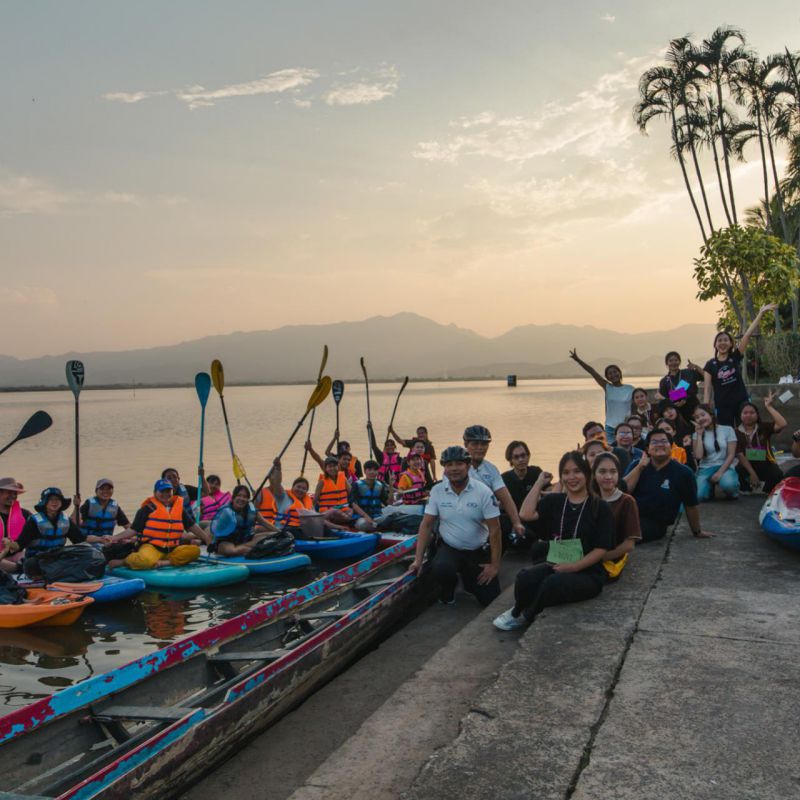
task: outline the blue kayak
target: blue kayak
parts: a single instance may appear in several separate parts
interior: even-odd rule
[[[759,515],[759,521],[765,534],[782,545],[800,551],[800,478],[786,478],[775,487],[763,506]]]
[[[145,581],[138,577],[125,578],[112,575],[107,575],[102,578],[103,587],[96,591],[88,594],[96,603],[108,603],[115,602],[135,596],[144,590],[146,586]]]
[[[305,568],[311,564],[311,559],[307,555],[296,553],[291,553],[287,555],[262,559],[249,559],[243,556],[220,556],[216,554],[210,554],[200,557],[204,563],[224,565],[244,565],[251,575],[283,573]]]
[[[226,565],[196,562],[180,567],[165,567],[149,570],[134,570],[124,567],[119,567],[112,570],[112,575],[124,578],[139,578],[151,587],[170,589],[203,589],[232,584],[244,581],[249,577],[249,570],[245,566],[237,564]]]
[[[294,548],[297,552],[307,554],[313,558],[328,559],[348,559],[366,556],[374,552],[380,539],[380,535],[371,533],[343,532],[338,536],[329,538],[309,539],[296,539]]]

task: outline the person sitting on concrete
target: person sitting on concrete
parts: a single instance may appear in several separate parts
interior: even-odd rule
[[[197,560],[200,555],[200,548],[195,544],[182,542],[185,533],[207,545],[213,542],[212,534],[195,523],[195,517],[185,508],[183,496],[173,494],[173,486],[169,479],[161,479],[155,482],[153,495],[145,501],[137,512],[130,528],[139,534],[137,549],[125,558],[124,565],[135,570],[145,570],[171,566],[183,566]]]
[[[648,438],[647,451],[637,463],[632,466],[625,477],[628,489],[637,501],[643,542],[655,541],[663,538],[670,526],[674,524],[683,506],[692,534],[698,538],[711,538],[714,534],[702,530],[698,505],[697,490],[694,472],[671,457],[672,438],[666,431],[655,429]]]
[[[442,452],[440,460],[446,479],[433,487],[418,533],[415,560],[409,568],[411,572],[419,573],[430,541],[434,523],[438,521],[440,541],[431,564],[431,573],[440,590],[440,602],[449,605],[455,603],[455,590],[460,576],[464,590],[473,595],[483,607],[487,606],[500,594],[499,571],[502,547],[498,506],[495,496],[487,486],[470,474],[470,454],[462,446],[450,446]]]
[[[735,428],[738,442],[737,455],[738,461],[737,472],[743,489],[757,492],[762,489],[767,495],[783,477],[783,473],[777,463],[772,447],[772,438],[786,427],[788,423],[781,413],[772,406],[776,394],[771,390],[763,401],[771,420],[762,420],[758,408],[755,403],[748,401],[741,405],[738,416],[741,423]]]
[[[714,411],[709,405],[701,404],[695,409],[694,416],[696,431],[693,437],[693,452],[698,464],[696,476],[698,498],[701,502],[713,499],[717,485],[726,499],[736,499],[739,493],[739,478],[736,471],[738,441],[735,430],[730,426],[719,424]]]
[[[515,581],[515,602],[513,607],[497,617],[493,623],[499,630],[514,630],[527,627],[545,607],[591,599],[599,595],[608,578],[602,562],[615,545],[613,515],[607,503],[590,494],[589,487],[592,472],[580,451],[572,451],[563,455],[559,463],[559,479],[564,491],[543,495],[543,488],[553,476],[542,472],[524,502],[520,513],[523,520],[537,522],[540,538],[548,543],[544,561],[520,572]]]
[[[617,458],[618,458],[623,474],[630,464],[630,454],[618,446],[611,446],[608,441],[605,428],[601,423],[594,421],[589,421],[583,425],[582,432],[585,443],[594,440],[600,440],[607,444]],[[631,428],[633,427],[628,423]]]

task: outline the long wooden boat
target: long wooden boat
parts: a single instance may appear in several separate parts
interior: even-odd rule
[[[0,797],[35,798],[167,798],[180,791],[238,748],[243,741],[272,724],[362,652],[420,596],[420,580],[406,571],[416,543],[410,540],[323,577],[306,586],[107,673],[92,678],[0,718]]]

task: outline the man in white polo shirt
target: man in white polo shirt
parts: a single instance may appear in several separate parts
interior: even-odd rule
[[[500,594],[498,574],[502,549],[498,504],[492,491],[480,481],[470,476],[470,455],[464,447],[450,446],[443,451],[440,459],[446,479],[432,488],[418,534],[416,555],[410,571],[419,572],[429,543],[434,522],[439,519],[439,543],[431,565],[432,576],[441,588],[440,601],[447,604],[454,603],[454,595],[459,575],[465,590],[473,595],[485,607]]]

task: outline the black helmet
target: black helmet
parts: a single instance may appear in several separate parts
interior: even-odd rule
[[[491,442],[491,433],[487,428],[481,425],[471,425],[464,430],[463,437],[464,442],[472,441],[485,442]]]
[[[444,449],[440,455],[440,462],[443,467],[447,462],[458,461],[470,463],[471,459],[470,455],[466,449],[459,445],[453,445]]]
[[[50,497],[55,496],[61,500],[61,509],[62,511],[69,507],[71,500],[64,497],[63,493],[58,487],[49,487],[42,491],[39,503],[34,506],[34,509],[39,512],[44,512],[47,503]]]

